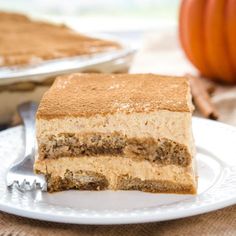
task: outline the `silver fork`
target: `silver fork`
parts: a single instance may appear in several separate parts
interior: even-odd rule
[[[16,161],[9,169],[6,176],[6,183],[8,187],[16,187],[22,191],[27,191],[31,190],[40,189],[45,192],[47,188],[46,182],[44,176],[34,174],[33,169],[35,153],[35,116],[37,108],[36,104],[32,102],[27,102],[19,105],[18,110],[24,124],[25,134],[25,153],[24,158]]]

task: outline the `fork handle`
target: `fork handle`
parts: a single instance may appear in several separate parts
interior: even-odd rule
[[[25,156],[32,154],[34,152],[35,144],[35,116],[37,109],[37,105],[33,102],[27,102],[20,105],[19,104],[18,111],[19,113],[22,120],[23,120],[25,132]]]

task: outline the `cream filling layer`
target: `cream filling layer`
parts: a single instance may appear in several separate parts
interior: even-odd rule
[[[145,160],[139,161],[135,161],[131,159],[127,158],[110,156],[101,156],[97,157],[84,157],[76,158],[66,157],[58,159],[49,159],[41,161],[36,161],[34,166],[35,170],[40,172],[44,174],[50,174],[53,176],[59,176],[64,177],[64,173],[68,170],[75,172],[79,170],[87,171],[91,171],[105,175],[109,183],[109,188],[115,189],[117,185],[117,180],[119,176],[123,175],[127,175],[133,178],[139,178],[142,180],[161,180],[170,181],[179,184],[188,185],[192,185],[196,187],[196,182],[194,170],[194,166],[182,167],[174,165],[163,165],[150,163],[150,162]]]
[[[191,124],[191,120],[192,114],[189,112],[175,112],[164,110],[160,110],[156,112],[146,113],[133,113],[127,114],[119,112],[103,116],[99,115],[87,118],[81,117],[75,117],[57,118],[48,120],[44,119],[37,119],[36,124],[37,136],[38,140],[44,140],[49,135],[56,135],[62,133],[95,133],[93,132],[107,133],[118,132],[130,138],[135,137],[151,137],[155,139],[162,138],[166,138],[185,145],[189,148],[191,154],[195,153],[194,152]]]

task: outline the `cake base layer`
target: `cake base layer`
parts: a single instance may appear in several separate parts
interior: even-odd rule
[[[184,167],[173,165],[164,165],[152,163],[146,160],[135,160],[118,156],[100,156],[96,157],[66,157],[55,159],[37,160],[35,164],[35,169],[36,173],[40,173],[46,176],[48,184],[48,191],[51,192],[69,189],[90,190],[103,190],[107,189],[114,190],[137,190],[158,193],[176,193],[195,194],[197,182],[195,178],[194,167],[191,165]]]

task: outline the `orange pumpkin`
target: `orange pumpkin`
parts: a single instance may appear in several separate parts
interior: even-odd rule
[[[180,9],[179,22],[179,32],[181,44],[188,58],[198,69],[202,74],[204,76],[208,78],[224,82],[232,83],[236,83],[236,0],[182,0]]]

